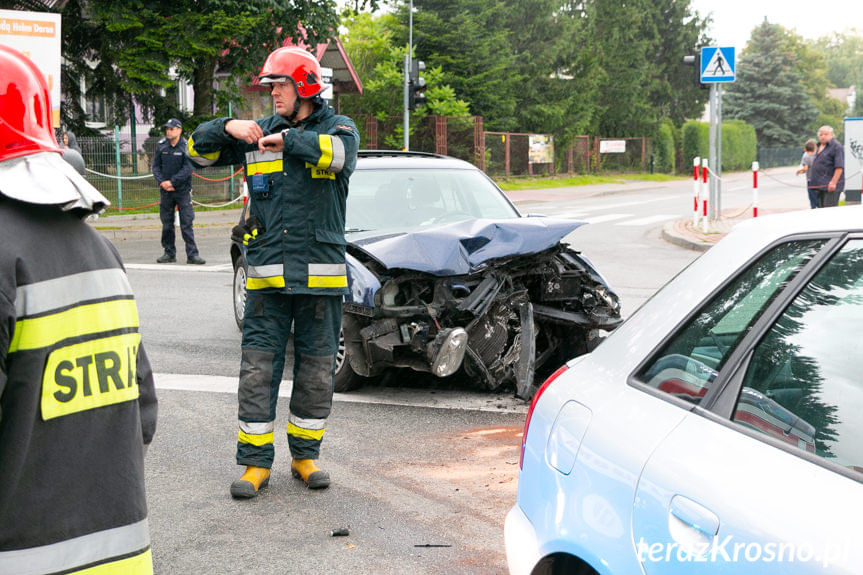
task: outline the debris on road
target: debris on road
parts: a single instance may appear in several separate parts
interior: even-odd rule
[[[330,537],[335,537],[350,536],[350,527],[341,527],[343,528],[334,529],[330,531]]]

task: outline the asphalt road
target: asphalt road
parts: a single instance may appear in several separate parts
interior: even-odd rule
[[[277,433],[277,457],[269,490],[254,501],[232,501],[227,488],[241,471],[233,462],[236,433],[236,379],[238,374],[240,337],[231,313],[231,276],[227,235],[208,231],[198,241],[206,266],[155,265],[161,250],[157,240],[114,240],[124,258],[138,302],[144,343],[157,376],[160,404],[159,431],[147,459],[151,531],[157,573],[501,573],[506,571],[502,532],[504,516],[515,500],[519,437],[526,405],[509,396],[474,393],[462,387],[440,386],[434,390],[417,385],[418,376],[408,370],[392,375],[380,386],[337,397],[324,444],[322,464],[334,476],[331,489],[312,493],[290,477],[286,439]],[[567,239],[593,261],[622,298],[624,315],[629,315],[658,288],[699,255],[661,240],[662,223],[691,213],[691,183],[678,181],[644,190],[625,191],[605,196],[569,197],[565,194],[539,193],[518,202],[522,211],[590,221]],[[745,205],[750,193],[743,184],[740,192],[728,191],[725,206]],[[762,194],[789,194],[788,188],[766,184]],[[329,537],[330,529],[350,527],[349,537]],[[280,400],[279,425],[283,425],[288,412],[284,397]],[[289,394],[289,383],[284,383],[282,396]]]

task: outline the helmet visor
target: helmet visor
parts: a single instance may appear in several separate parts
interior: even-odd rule
[[[284,75],[267,75],[261,76],[258,79],[259,84],[264,85],[279,83],[284,83],[289,81],[289,77]]]

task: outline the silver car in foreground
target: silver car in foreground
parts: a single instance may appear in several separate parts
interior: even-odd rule
[[[701,573],[744,574],[863,574],[863,219],[863,207],[841,207],[773,216],[746,222],[672,280],[590,354],[578,357],[556,372],[535,394],[525,425],[517,502],[507,517],[505,530],[507,554],[511,574],[576,574],[655,575]]]

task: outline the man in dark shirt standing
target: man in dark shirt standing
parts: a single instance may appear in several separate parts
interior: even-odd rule
[[[844,188],[844,148],[834,139],[834,132],[832,127],[825,125],[818,129],[819,145],[809,171],[810,176],[809,181],[810,189],[817,191],[821,208],[838,206],[839,197]]]
[[[193,229],[194,212],[191,200],[191,179],[193,167],[185,154],[186,142],[182,135],[182,126],[179,120],[171,118],[164,125],[166,137],[158,142],[153,161],[152,172],[160,188],[160,217],[162,224],[162,232],[161,243],[165,253],[157,259],[157,263],[172,263],[176,261],[175,233],[174,228],[174,214],[175,206],[179,213],[180,225],[186,251],[188,264],[206,264],[205,260],[200,257],[195,243]]]

